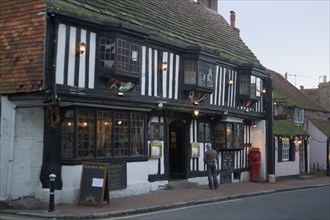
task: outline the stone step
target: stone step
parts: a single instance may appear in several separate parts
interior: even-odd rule
[[[193,182],[189,182],[186,180],[178,180],[174,181],[171,181],[167,184],[167,188],[170,189],[179,189],[192,188],[197,187],[197,183]]]

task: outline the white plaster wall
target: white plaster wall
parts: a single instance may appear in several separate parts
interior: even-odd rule
[[[9,159],[11,140],[12,125],[13,113],[15,106],[12,102],[9,101],[7,97],[3,96],[1,99],[2,104],[1,111],[1,124],[0,122],[1,127],[0,132],[1,130],[0,139],[0,200],[4,200],[10,195],[7,195],[7,184],[9,165]]]
[[[299,151],[295,151],[295,161],[288,161],[278,162],[278,142],[276,137],[275,139],[275,175],[276,177],[289,176],[298,175],[300,174],[299,167]]]
[[[308,124],[308,131],[312,138],[310,140],[310,161],[309,166],[310,164],[310,169],[314,169],[314,165],[315,163],[315,168],[317,168],[317,164],[319,164],[319,168],[323,170],[326,170],[327,160],[326,162],[327,152],[327,142],[326,144],[327,139],[326,135],[323,134],[313,123],[309,121]]]
[[[9,178],[8,171],[8,167],[9,151],[12,126],[15,126],[14,153],[12,171],[12,176],[10,182],[10,193],[9,198],[14,199],[25,196],[34,196],[37,189],[41,186],[39,178],[42,163],[43,143],[43,115],[44,113],[42,108],[16,108],[16,117],[15,124],[12,124],[11,120],[14,112],[14,104],[9,101],[8,99],[4,98],[2,103],[1,144],[1,170],[1,183],[1,198],[5,197],[7,187],[7,179]]]
[[[260,148],[261,154],[260,176],[260,180],[262,181],[266,181],[267,176],[266,175],[266,148],[265,150],[266,142],[266,132],[265,134],[266,125],[264,119],[263,121],[257,121],[256,123],[256,127],[251,127],[251,142],[253,147],[257,147]]]

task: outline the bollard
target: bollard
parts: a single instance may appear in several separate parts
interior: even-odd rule
[[[55,195],[54,191],[55,185],[55,180],[56,176],[55,174],[51,174],[49,175],[50,183],[50,188],[49,203],[48,212],[53,212],[55,211],[54,204],[54,199]]]

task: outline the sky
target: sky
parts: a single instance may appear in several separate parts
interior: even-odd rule
[[[233,10],[236,14],[236,26],[240,31],[240,36],[245,43],[265,67],[281,74],[288,73],[288,81],[298,88],[302,85],[306,88],[318,88],[318,84],[323,81],[323,76],[327,76],[327,83],[330,79],[330,48],[329,42],[330,40],[329,32],[330,26],[329,22],[330,0],[253,0],[218,0],[218,11],[230,24],[230,11]]]

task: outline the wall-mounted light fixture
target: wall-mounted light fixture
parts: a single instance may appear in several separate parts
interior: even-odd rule
[[[193,116],[194,118],[198,118],[200,113],[200,110],[198,109],[194,109],[193,112]]]
[[[233,85],[234,81],[235,80],[231,79],[229,81],[228,79],[228,84],[229,86]]]
[[[83,54],[86,50],[86,44],[83,42],[81,42],[77,47],[77,53],[79,54]]]
[[[161,70],[163,71],[167,71],[168,67],[168,63],[167,62],[163,62],[161,65]]]
[[[266,93],[266,89],[264,89],[266,88],[262,89],[262,93],[265,94]]]
[[[117,95],[120,96],[124,96],[124,93],[122,92],[118,92]]]

